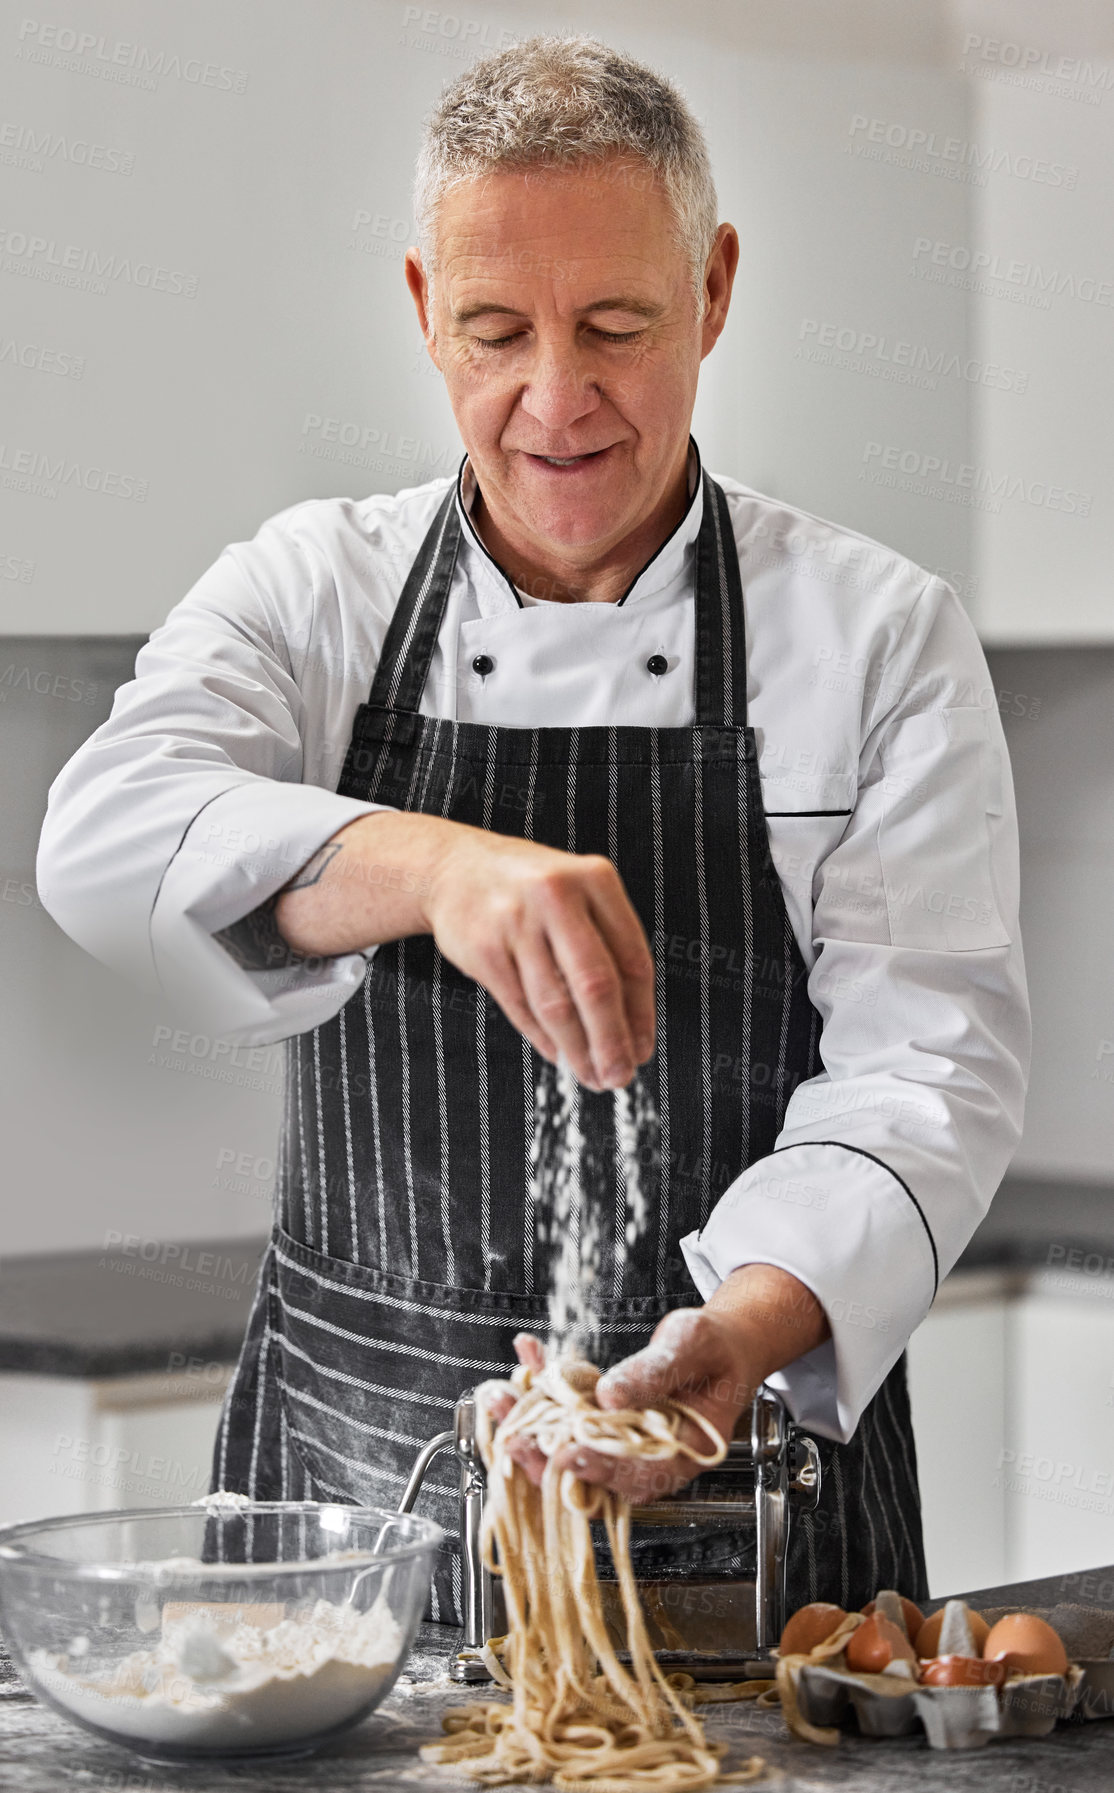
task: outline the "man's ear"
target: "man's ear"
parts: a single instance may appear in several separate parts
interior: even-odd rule
[[[419,250],[411,246],[406,252],[404,263],[404,271],[406,282],[412,296],[427,350],[439,371],[441,366],[430,312],[430,288],[423,267]]]

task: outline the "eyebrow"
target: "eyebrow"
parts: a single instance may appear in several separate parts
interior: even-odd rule
[[[656,302],[628,295],[618,295],[602,298],[579,309],[578,316],[601,311],[626,311],[648,319],[653,319],[663,314],[665,307]],[[456,324],[466,323],[478,316],[487,314],[520,317],[528,315],[517,308],[495,302],[480,301],[451,312],[451,321]]]

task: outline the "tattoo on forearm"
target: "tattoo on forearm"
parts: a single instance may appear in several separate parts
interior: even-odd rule
[[[340,842],[330,842],[321,847],[285,887],[284,891],[295,891],[313,886],[320,880],[328,866],[337,855],[344,850]]]

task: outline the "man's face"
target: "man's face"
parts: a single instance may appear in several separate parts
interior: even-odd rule
[[[432,316],[427,315],[425,281],[414,250],[407,256],[407,277],[487,507],[500,527],[534,555],[589,565],[633,532],[677,484],[685,459],[699,365],[723,327],[734,262],[728,247],[725,290],[713,299],[707,320],[693,316],[689,269],[672,241],[669,204],[644,163],[618,158],[585,167],[496,173],[463,184],[448,193],[440,212]],[[722,225],[712,261],[723,261],[722,238],[732,227]]]

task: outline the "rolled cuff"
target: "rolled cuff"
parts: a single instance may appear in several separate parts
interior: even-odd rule
[[[346,824],[392,806],[358,801],[315,786],[251,777],[214,796],[193,818],[160,884],[150,919],[151,950],[160,986],[175,1006],[211,1032],[246,1045],[265,1045],[322,1024],[336,1014],[361,984],[374,949],[329,957],[309,957],[275,969],[247,970],[213,937],[278,892],[319,848]]]
[[[702,1230],[682,1238],[681,1248],[697,1289],[706,1300],[730,1272],[750,1263],[769,1263],[790,1273],[808,1287],[826,1312],[832,1335],[828,1341],[766,1378],[783,1396],[793,1420],[841,1443],[850,1440],[864,1411],[931,1305],[936,1289],[935,1254],[930,1236],[914,1199],[897,1176],[876,1159],[833,1143],[805,1143],[776,1151],[749,1168],[723,1195]]]

